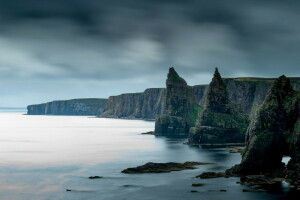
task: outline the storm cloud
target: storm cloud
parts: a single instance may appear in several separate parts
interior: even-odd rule
[[[191,85],[209,83],[214,66],[218,66],[222,74],[226,77],[248,76],[271,77],[276,77],[282,74],[289,76],[300,76],[299,68],[300,64],[299,56],[300,40],[300,2],[291,0],[256,0],[248,1],[240,0],[212,1],[192,0],[119,0],[12,0],[8,1],[0,0],[0,106],[25,106],[29,104],[60,99],[64,99],[84,97],[105,97],[122,93],[143,91],[147,87],[164,87],[165,80],[168,67],[173,66],[187,81]]]

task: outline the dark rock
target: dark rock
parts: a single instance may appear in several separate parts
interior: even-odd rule
[[[196,166],[201,165],[206,165],[211,164],[213,163],[194,162],[177,163],[173,162],[163,163],[155,163],[149,162],[144,165],[133,168],[128,168],[122,171],[122,173],[164,173],[174,171],[179,171],[191,169],[196,169],[195,165]]]
[[[241,174],[252,174],[279,169],[283,170],[284,165],[281,161],[283,156],[287,155],[292,157],[290,163],[298,163],[299,148],[298,144],[300,144],[298,127],[300,115],[299,110],[300,99],[299,92],[294,91],[290,83],[290,80],[284,76],[280,76],[274,83],[264,103],[259,110],[255,119],[253,119],[248,129],[246,137],[246,147],[243,155],[241,164],[234,167],[233,172]],[[293,164],[290,164],[290,170]]]
[[[203,172],[203,173],[195,177],[203,179],[216,178],[225,177],[229,177],[223,172]]]
[[[196,183],[192,184],[192,186],[197,187],[201,187],[205,185],[206,184],[199,183]]]
[[[102,176],[90,176],[89,179],[97,179],[104,178]]]
[[[156,135],[172,135],[170,136],[179,135],[188,135],[190,127],[194,125],[198,113],[201,108],[197,103],[191,87],[187,85],[186,81],[178,75],[174,68],[169,69],[168,77],[166,81],[167,90],[165,102],[165,114],[160,115],[156,118],[155,125],[155,131],[154,131]]]
[[[66,191],[73,191],[70,189],[66,189]]]
[[[192,190],[189,192],[195,193],[199,191],[196,190]]]
[[[245,133],[247,129],[248,123],[248,116],[244,115],[241,110],[236,107],[230,102],[228,94],[227,89],[217,69],[216,70],[214,76],[209,86],[208,91],[206,103],[203,111],[199,113],[198,119],[195,127],[191,128],[188,143],[193,144],[207,144],[230,143],[236,143],[243,142],[245,137]]]
[[[256,190],[248,189],[244,189],[241,191],[246,192],[252,192]]]
[[[227,190],[223,189],[221,189],[220,192],[227,192]]]
[[[155,135],[154,131],[148,131],[150,132],[140,133],[143,135]]]
[[[258,111],[256,116],[252,121],[248,129],[246,137],[246,147],[242,157],[242,162],[229,170],[227,172],[240,175],[246,175],[246,182],[250,182],[252,185],[263,186],[273,185],[283,180],[282,178],[284,178],[292,184],[296,186],[300,185],[299,178],[300,180],[300,93],[293,90],[289,79],[284,76],[280,76],[273,84],[263,104]],[[291,156],[291,159],[285,169],[284,163],[281,162],[283,155]],[[249,177],[252,174],[260,174],[259,176]]]

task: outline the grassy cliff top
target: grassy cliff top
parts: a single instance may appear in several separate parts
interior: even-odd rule
[[[79,98],[81,99],[77,99],[63,100],[57,100],[45,103],[38,104],[28,105],[30,106],[34,106],[41,105],[49,103],[60,102],[69,102],[84,103],[94,103],[98,104],[100,103],[105,104],[107,103],[107,99],[103,98]]]

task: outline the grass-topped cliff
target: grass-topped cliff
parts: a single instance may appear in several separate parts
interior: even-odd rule
[[[58,100],[46,103],[33,105],[29,105],[27,108],[27,114],[30,115],[99,115],[103,112],[105,108],[107,103],[107,99],[93,98],[84,98],[82,99],[60,100]]]

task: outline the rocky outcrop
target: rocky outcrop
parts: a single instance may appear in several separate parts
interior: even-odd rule
[[[217,68],[216,69],[213,78],[208,88],[208,90],[204,110],[200,113],[195,127],[191,128],[188,143],[191,144],[209,144],[232,143],[239,143],[244,141],[245,134],[248,124],[248,117],[239,110],[238,106],[235,106],[229,99],[229,95],[226,86],[223,81]]]
[[[105,112],[100,117],[117,118],[141,119],[155,119],[156,115],[162,114],[164,110],[165,102],[165,96],[166,90],[161,88],[150,88],[152,89],[147,89],[142,93],[137,93],[123,94],[116,96],[111,96],[109,97]]]
[[[132,168],[128,168],[123,170],[122,173],[129,173],[133,174],[140,173],[165,173],[173,171],[179,171],[192,169],[196,169],[198,168],[194,166],[203,165],[209,165],[214,163],[197,162],[193,162],[187,161],[189,162],[181,163],[170,162],[166,163],[154,163],[150,162],[145,164],[144,165]]]
[[[33,105],[29,105],[27,108],[27,114],[30,115],[96,115],[100,115],[104,110],[107,103],[107,99],[103,99],[92,98],[88,99],[81,99],[63,100],[50,102],[42,104]]]
[[[189,131],[190,127],[194,125],[197,114],[200,108],[197,104],[196,99],[191,87],[187,85],[186,81],[178,75],[174,68],[170,68],[166,82],[167,91],[166,95],[165,104],[165,108],[166,110],[164,115],[160,115],[156,118],[155,125],[155,131],[154,131],[156,135],[187,135]]]
[[[105,111],[100,117],[119,118],[142,119],[155,119],[157,115],[164,114],[165,110],[166,88],[150,88],[141,93],[132,93],[109,97],[108,103]],[[275,79],[261,78],[223,78],[223,81],[226,86],[228,92],[229,100],[241,109],[242,112],[246,114],[251,118],[254,116],[256,110],[263,102],[269,89]],[[196,102],[201,106],[205,105],[208,89],[208,85],[197,85],[191,87],[196,99]],[[300,90],[300,78],[291,78],[291,82],[295,90]]]
[[[256,117],[251,121],[246,136],[246,147],[242,157],[242,161],[241,164],[235,166],[232,170],[234,174],[256,174],[268,172],[276,170],[284,170],[284,164],[281,162],[284,155],[290,156],[291,158],[285,171],[287,178],[291,180],[293,184],[300,185],[299,179],[300,177],[300,92],[298,92],[293,89],[289,79],[284,76],[280,76],[273,84],[263,104],[258,111]]]

